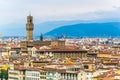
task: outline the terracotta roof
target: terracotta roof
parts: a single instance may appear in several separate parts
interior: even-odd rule
[[[59,52],[65,52],[63,51],[69,52],[73,51],[74,52],[81,52],[82,51],[87,53],[87,51],[85,50],[73,49],[51,49],[47,50],[40,50],[38,51],[43,51],[43,52],[47,51],[50,52],[48,51],[54,52],[58,51]]]

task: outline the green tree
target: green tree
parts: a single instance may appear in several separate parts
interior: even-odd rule
[[[8,70],[0,70],[0,76],[1,80],[6,79],[4,80],[8,80]]]
[[[40,41],[43,41],[43,36],[41,32],[40,37]]]

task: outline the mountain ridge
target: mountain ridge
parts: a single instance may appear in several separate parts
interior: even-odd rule
[[[65,21],[67,22],[62,21],[48,22],[37,24],[34,25],[34,36],[38,36],[42,33],[46,35],[44,36],[59,36],[63,34],[66,34],[66,36],[76,36],[74,37],[78,36],[76,37],[83,36],[89,36],[87,37],[96,36],[94,37],[99,36],[115,36],[115,37],[120,35],[120,22],[93,22],[95,21],[91,22],[93,21],[89,22],[89,21],[87,22],[81,21],[77,20],[79,21]],[[14,23],[6,25],[0,26],[1,27],[3,27],[0,30],[0,34],[4,34],[1,36],[26,36],[26,29],[25,22],[22,24],[18,23],[14,24]],[[50,32],[61,28],[62,30],[63,31],[59,31],[50,33]],[[106,29],[105,26],[105,25],[110,26],[110,28],[108,27],[107,29],[112,30],[115,30],[113,31],[108,31]],[[103,32],[109,32],[107,33],[102,33],[101,35],[99,31],[100,29],[100,31],[105,30],[107,31],[105,31]],[[62,29],[62,27],[66,27],[66,29]],[[72,28],[70,31],[71,26],[75,26],[73,27]],[[88,35],[92,33],[95,35]],[[97,25],[99,29],[95,29],[97,28],[96,27]],[[93,31],[94,29],[95,31],[94,33]],[[80,35],[76,35],[76,33],[78,34]],[[99,32],[99,35],[97,35],[98,33]],[[111,35],[108,35],[106,34],[110,34]],[[111,34],[115,34],[116,35],[113,35]],[[85,26],[83,27],[80,26]],[[102,26],[101,28],[99,27]],[[61,32],[59,33],[56,32]],[[92,30],[91,29],[92,27]]]
[[[59,36],[63,34],[66,34],[64,35],[71,37],[69,36],[80,37],[82,36],[83,38],[83,36],[90,37],[110,37],[108,36],[116,37],[120,35],[120,22],[108,22],[106,23],[83,23],[72,25],[62,26],[50,31],[47,33],[45,33],[45,36]]]

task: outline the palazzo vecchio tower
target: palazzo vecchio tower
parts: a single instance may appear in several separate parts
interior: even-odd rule
[[[28,40],[33,40],[33,33],[34,27],[33,20],[33,16],[30,15],[28,16],[27,17],[26,29],[27,35],[27,40],[30,41]]]

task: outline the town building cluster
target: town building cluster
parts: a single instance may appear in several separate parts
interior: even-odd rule
[[[47,40],[43,39],[43,36],[41,35],[39,40],[34,40],[33,37],[34,24],[33,23],[33,18],[30,14],[27,18],[26,30],[27,32],[27,39],[14,38],[4,39],[0,39],[0,78],[3,78],[9,80],[120,80],[120,39],[118,38],[89,38],[71,39],[67,39]]]

